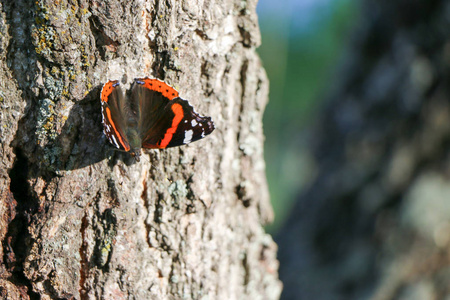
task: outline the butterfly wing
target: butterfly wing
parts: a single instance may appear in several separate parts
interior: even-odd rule
[[[159,148],[161,149],[183,145],[203,138],[214,130],[214,125],[210,117],[204,117],[196,113],[191,105],[185,100],[178,97],[178,92],[173,88],[163,82],[156,79],[140,78],[135,81],[132,92],[133,99],[140,99],[141,102],[139,106],[141,109],[138,121],[142,139],[142,148]]]
[[[158,148],[166,148],[178,146],[193,142],[203,138],[210,134],[214,129],[214,124],[210,117],[204,117],[195,112],[189,102],[180,98],[175,98],[168,103],[165,108],[162,119],[166,119],[170,115],[172,122],[169,124],[161,119],[156,125],[166,128],[163,135],[157,135],[156,132],[151,129],[147,132],[147,137],[143,142],[143,147],[146,148]]]
[[[101,97],[102,121],[104,128],[104,133],[112,144],[116,147],[125,151],[130,151],[130,146],[125,133],[126,110],[126,105],[123,93],[118,81],[114,80],[115,81],[109,81],[103,86],[100,97]]]

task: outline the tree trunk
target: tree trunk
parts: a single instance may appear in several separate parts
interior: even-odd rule
[[[64,298],[89,299],[277,299],[281,289],[277,276],[276,245],[261,227],[273,218],[266,187],[262,149],[263,139],[261,117],[267,100],[268,82],[255,50],[260,40],[254,1],[211,2],[207,1],[95,1],[5,0],[1,2],[0,27],[1,180],[0,225],[0,295],[10,299],[49,299]],[[102,83],[110,79],[119,79],[126,86],[136,77],[156,77],[177,88],[183,98],[189,99],[199,113],[211,116],[216,128],[212,135],[196,143],[166,150],[147,150],[138,164],[128,154],[114,151],[102,132],[99,95]]]
[[[450,170],[449,150],[450,132],[450,2],[442,0],[389,1],[367,0],[343,65],[332,81],[332,90],[321,117],[313,131],[312,151],[316,159],[317,175],[310,187],[300,196],[289,220],[279,235],[280,276],[284,284],[283,299],[315,299],[320,300],[347,299],[370,299],[379,300],[402,299],[449,299],[450,291],[450,234],[450,186],[448,178]]]

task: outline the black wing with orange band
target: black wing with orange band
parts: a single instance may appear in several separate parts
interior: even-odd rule
[[[138,112],[139,116],[138,126],[141,133],[143,148],[159,148],[161,149],[183,145],[199,140],[210,134],[214,129],[214,125],[210,117],[204,117],[195,112],[189,102],[183,99],[179,98],[177,91],[165,83],[156,79],[142,78],[137,78],[132,90],[132,102],[139,101],[132,106],[140,108]]]
[[[117,80],[113,81],[109,81],[103,86],[100,97],[101,97],[102,122],[104,126],[104,133],[112,144],[116,147],[125,151],[130,151],[130,146],[125,134],[125,122],[126,118],[125,114],[127,110],[123,93]]]

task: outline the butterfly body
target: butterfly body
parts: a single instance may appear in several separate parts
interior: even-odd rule
[[[115,147],[130,153],[138,162],[142,148],[153,149],[163,149],[183,145],[203,138],[214,130],[214,124],[210,117],[205,117],[197,114],[187,100],[180,98],[176,90],[160,80],[147,78],[137,78],[134,83],[129,94],[125,96],[118,81],[108,81],[103,87],[101,92],[102,116],[102,121],[104,128],[104,133]]]

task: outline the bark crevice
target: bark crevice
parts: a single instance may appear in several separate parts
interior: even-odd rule
[[[28,230],[28,225],[32,222],[32,217],[37,208],[37,201],[30,191],[30,185],[28,181],[28,172],[29,170],[28,161],[20,149],[16,148],[15,153],[16,157],[13,166],[9,172],[10,184],[10,190],[14,198],[10,199],[16,203],[11,206],[11,217],[3,244],[3,250],[4,256],[3,261],[9,274],[8,280],[22,287],[26,287],[27,295],[32,299],[39,299],[38,294],[34,293],[32,287],[32,282],[24,275],[24,263],[26,258],[30,251],[31,240],[31,236]]]

